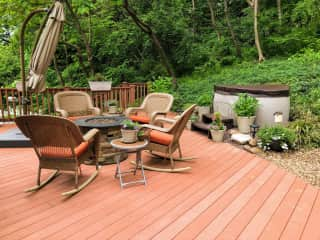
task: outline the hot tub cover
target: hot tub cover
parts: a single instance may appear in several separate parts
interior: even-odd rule
[[[285,96],[285,97],[289,96],[289,91],[290,93],[289,87],[288,85],[278,84],[264,84],[262,85],[216,85],[214,88],[215,92],[225,92],[233,94],[244,93],[254,94],[261,95],[278,97],[281,96]]]

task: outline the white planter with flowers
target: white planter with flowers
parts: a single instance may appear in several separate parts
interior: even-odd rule
[[[226,129],[226,127],[222,122],[221,115],[219,112],[215,112],[213,115],[213,121],[210,127],[210,131],[211,137],[214,142],[223,142]]]

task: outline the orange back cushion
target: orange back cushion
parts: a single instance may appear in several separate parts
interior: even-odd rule
[[[39,150],[40,154],[44,157],[51,158],[71,158],[72,156],[72,152],[70,148],[64,147],[47,146],[45,147],[40,147]],[[87,142],[82,142],[81,144],[77,146],[74,150],[77,157],[79,157],[84,153],[86,152],[89,146],[89,143]]]
[[[130,115],[129,118],[133,121],[146,124],[150,122],[150,121],[149,117],[142,115]]]
[[[156,130],[152,130],[149,134],[150,140],[150,142],[158,143],[164,145],[170,145],[173,140],[173,135],[171,134],[161,132]]]

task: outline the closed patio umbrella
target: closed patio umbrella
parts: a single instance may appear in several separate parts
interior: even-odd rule
[[[53,8],[52,8],[45,26],[42,32],[35,48],[32,54],[30,64],[30,68],[28,78],[28,87],[32,89],[35,92],[41,92],[45,90],[45,75],[50,64],[53,58],[59,38],[60,34],[65,18],[64,12],[63,5],[60,1],[56,1]]]

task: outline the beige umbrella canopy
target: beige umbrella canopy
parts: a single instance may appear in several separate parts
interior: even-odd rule
[[[32,56],[30,63],[30,69],[28,77],[28,87],[32,89],[35,92],[41,92],[45,90],[45,75],[50,64],[53,58],[59,38],[63,23],[65,19],[64,11],[62,2],[56,1],[49,15],[48,19],[34,50]]]

